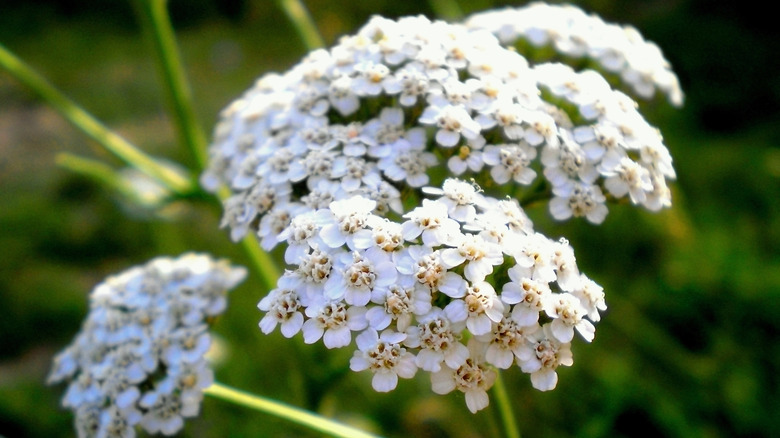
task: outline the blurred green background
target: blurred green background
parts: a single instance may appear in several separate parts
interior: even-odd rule
[[[780,424],[780,171],[780,35],[775,18],[756,2],[689,0],[591,0],[576,3],[610,21],[631,24],[660,45],[681,79],[688,100],[680,112],[658,103],[642,105],[651,121],[662,129],[680,178],[673,185],[674,207],[659,214],[616,206],[600,228],[580,221],[552,224],[545,211],[530,211],[538,229],[551,237],[566,236],[573,243],[581,269],[606,288],[608,308],[592,345],[574,341],[575,366],[561,369],[557,390],[539,393],[517,368],[504,374],[524,437],[668,436],[681,437],[779,436]],[[170,207],[164,218],[129,207],[112,191],[55,165],[55,154],[67,151],[119,164],[4,72],[0,71],[0,307],[5,312],[0,319],[0,437],[73,437],[72,415],[58,406],[65,387],[44,385],[52,356],[71,341],[87,311],[87,293],[106,276],[159,255],[176,255],[190,250],[207,251],[247,265],[246,257],[219,227],[220,206],[206,199]],[[115,0],[3,0],[0,10],[0,41],[106,124],[148,152],[190,165],[194,162],[177,142],[150,45],[142,38],[131,4]],[[460,394],[434,395],[423,372],[388,395],[372,392],[369,374],[348,372],[349,351],[327,351],[322,347],[259,333],[257,303],[264,293],[255,274],[231,295],[230,309],[214,325],[225,354],[215,373],[221,382],[323,413],[389,436],[454,437],[499,436],[498,415],[490,409],[470,415]],[[276,2],[255,0],[178,0],[169,2],[185,65],[190,75],[200,121],[209,132],[220,110],[264,72],[289,68],[306,51]],[[199,418],[188,422],[182,437],[316,436],[298,426],[207,397]],[[350,2],[330,1],[306,2],[327,43],[356,29],[371,16],[434,15],[429,3],[387,0]],[[460,0],[465,14],[509,3]]]

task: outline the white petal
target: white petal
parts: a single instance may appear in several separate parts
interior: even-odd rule
[[[561,319],[554,319],[550,325],[551,330],[554,337],[559,341],[563,343],[567,343],[571,341],[573,337],[574,333],[574,329],[570,326],[565,324]]]
[[[443,358],[442,354],[426,349],[420,350],[415,359],[416,365],[426,371],[433,372],[438,372],[441,368],[441,363]]]
[[[450,147],[454,146],[459,142],[460,138],[460,134],[456,132],[444,129],[437,130],[437,132],[435,137],[437,142],[442,146],[446,147]]]
[[[280,328],[283,336],[287,338],[291,338],[300,331],[304,321],[303,315],[299,312],[296,312],[292,317],[283,323],[282,323]]]
[[[398,376],[392,372],[385,371],[375,373],[372,382],[372,387],[378,392],[387,392],[391,391],[396,388],[398,380]]]
[[[477,336],[489,333],[491,331],[492,325],[491,320],[484,313],[475,317],[474,316],[470,317],[466,320],[466,324],[468,329],[472,334]]]
[[[270,314],[266,314],[259,322],[259,326],[261,330],[264,334],[268,334],[272,332],[275,328],[278,322],[277,319]]]
[[[326,347],[330,349],[334,348],[338,348],[346,346],[351,342],[351,331],[346,327],[342,327],[337,329],[330,329],[324,332],[323,341]]]
[[[466,392],[465,395],[466,403],[469,410],[474,413],[488,406],[489,400],[487,393],[483,390],[479,389],[475,389]]]
[[[350,370],[358,372],[368,369],[370,364],[369,364],[368,360],[365,359],[360,352],[356,352],[356,355],[350,359]]]
[[[589,321],[585,320],[582,320],[575,325],[577,330],[587,342],[591,342],[594,338],[595,334],[595,328],[593,324]]]
[[[446,394],[450,392],[455,389],[456,385],[452,375],[452,370],[446,369],[431,374],[432,391],[438,394]]]
[[[554,370],[546,369],[542,369],[531,374],[531,379],[533,387],[541,391],[546,391],[554,389],[557,384],[558,377],[556,372]]]

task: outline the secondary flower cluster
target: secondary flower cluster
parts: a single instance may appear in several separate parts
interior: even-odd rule
[[[278,237],[287,243],[285,257],[294,267],[284,273],[276,287],[257,306],[266,313],[259,325],[264,333],[270,333],[279,325],[283,336],[290,337],[301,331],[306,344],[322,340],[327,348],[347,347],[356,331],[357,349],[350,364],[353,371],[372,370],[374,389],[383,393],[396,387],[398,377],[411,378],[419,368],[432,374],[433,391],[444,394],[456,388],[465,393],[468,407],[474,412],[488,405],[486,390],[493,384],[493,367],[505,369],[517,363],[538,390],[550,390],[557,385],[556,367],[572,365],[570,345],[576,329],[586,341],[592,341],[599,311],[606,308],[602,289],[578,271],[572,248],[566,240],[554,241],[536,232],[516,201],[494,199],[483,195],[475,185],[456,179],[447,179],[441,189],[425,187],[422,191],[435,196],[403,216],[405,220],[399,223],[372,213],[378,203],[360,195],[332,202],[328,207],[297,215]],[[470,335],[467,348],[462,333]]]
[[[211,147],[209,164],[200,181],[210,191],[226,184],[233,195],[226,201],[223,222],[234,240],[255,232],[267,251],[282,243],[289,268],[259,307],[266,313],[259,325],[266,334],[278,327],[287,338],[301,331],[308,344],[321,340],[330,348],[350,346],[354,331],[357,348],[350,368],[374,372],[374,389],[387,392],[420,368],[431,373],[434,392],[464,391],[470,411],[485,408],[495,369],[519,365],[539,390],[551,390],[557,383],[556,367],[572,363],[570,344],[576,329],[589,342],[604,304],[602,288],[578,272],[572,250],[565,240],[553,241],[534,231],[519,203],[506,196],[549,201],[549,211],[557,221],[581,216],[598,225],[607,215],[606,201],[623,198],[654,211],[671,205],[667,181],[675,177],[672,160],[657,129],[644,120],[635,102],[592,69],[580,72],[560,63],[533,64],[519,53],[518,39],[551,46],[568,57],[590,56],[608,70],[616,72],[642,97],[653,97],[657,88],[677,104],[683,96],[663,57],[646,58],[654,46],[630,30],[604,23],[572,7],[534,5],[473,16],[464,26],[410,16],[396,21],[375,17],[354,35],[343,37],[334,48],[313,51],[287,73],[266,75],[222,112]],[[611,38],[598,37],[605,28]]]
[[[49,383],[70,382],[62,404],[76,413],[75,425],[79,437],[135,437],[135,425],[140,425],[148,432],[172,435],[183,427],[183,418],[197,415],[203,395],[201,391],[212,383],[213,374],[204,357],[210,345],[207,321],[226,310],[226,291],[233,288],[247,275],[244,268],[231,266],[224,261],[216,261],[205,255],[187,254],[175,259],[161,257],[112,277],[95,287],[90,296],[90,312],[72,344],[56,356]]]
[[[533,3],[524,8],[491,11],[475,14],[466,21],[467,26],[491,30],[504,44],[514,44],[519,40],[527,41],[538,48],[551,44],[558,53],[574,58],[589,57],[607,71],[615,73],[636,93],[643,98],[652,98],[657,91],[663,93],[674,106],[682,106],[683,94],[678,79],[657,45],[644,39],[637,29],[604,22],[600,17],[587,14],[580,9],[571,5],[553,6],[543,3]]]

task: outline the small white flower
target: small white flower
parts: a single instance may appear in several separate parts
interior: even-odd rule
[[[372,292],[377,287],[388,287],[396,282],[398,272],[389,254],[376,247],[372,247],[362,253],[355,251],[350,254],[343,254],[337,261],[332,274],[324,286],[326,297],[333,300],[339,300],[343,298],[347,304],[357,306],[364,306],[370,301]]]
[[[555,338],[562,343],[570,343],[573,337],[575,328],[587,342],[591,342],[594,338],[595,328],[591,322],[582,318],[586,315],[586,310],[582,306],[578,298],[571,294],[565,293],[556,294],[550,295],[544,304],[546,314],[554,320],[549,325],[550,331]]]
[[[397,260],[398,265],[397,268],[400,273],[413,276],[418,282],[425,286],[433,293],[439,291],[452,298],[460,298],[465,294],[466,286],[466,281],[458,274],[447,270],[443,263],[440,250],[432,251],[429,247],[423,246],[411,246],[401,252]]]
[[[404,181],[412,187],[421,187],[429,183],[429,177],[426,173],[427,169],[439,163],[436,158],[432,153],[423,151],[421,146],[415,146],[407,140],[403,139],[397,142],[392,152],[387,156],[382,158],[378,163],[378,168],[383,171],[384,175],[392,181]]]
[[[500,369],[507,369],[511,367],[515,361],[515,358],[521,359],[525,359],[524,355],[528,350],[527,346],[528,342],[527,336],[542,328],[537,324],[525,325],[520,323],[511,315],[506,315],[503,319],[496,324],[491,332],[478,337],[479,340],[488,344],[485,354],[486,361],[491,364]]]
[[[435,125],[439,128],[435,137],[437,143],[445,147],[452,147],[459,143],[461,136],[467,139],[473,139],[477,137],[481,129],[480,124],[473,120],[466,109],[459,105],[447,105],[442,107],[430,106],[423,112],[419,119],[420,123]]]
[[[486,146],[482,157],[485,164],[492,166],[491,171],[491,176],[496,183],[503,184],[513,180],[520,184],[527,185],[531,183],[536,177],[536,172],[529,167],[531,162],[537,155],[536,150],[522,143],[520,144],[509,144],[493,146]]]
[[[399,278],[397,283],[384,288],[376,288],[372,295],[372,302],[379,305],[367,309],[366,318],[370,326],[378,331],[387,328],[394,320],[398,331],[403,332],[409,327],[415,315],[420,316],[428,313],[431,309],[432,303],[431,291],[418,282],[411,276],[404,275]]]
[[[457,221],[449,217],[448,208],[447,204],[439,200],[434,201],[425,198],[421,206],[404,215],[404,217],[410,219],[403,223],[404,240],[411,241],[422,235],[423,244],[427,246],[432,247],[453,242],[453,239],[460,234],[460,227]]]
[[[645,202],[646,198],[646,193],[653,190],[653,185],[648,170],[639,164],[628,158],[623,158],[617,166],[610,172],[605,173],[607,177],[603,184],[610,193],[619,198],[629,194],[633,204],[641,204]]]
[[[488,391],[492,386],[496,377],[495,371],[484,362],[484,345],[473,339],[468,344],[469,355],[464,364],[456,368],[446,367],[431,375],[432,387],[433,391],[438,394],[446,394],[456,389],[464,393],[467,407],[473,414],[489,405]]]
[[[320,237],[331,248],[338,248],[345,244],[351,249],[364,249],[369,247],[371,243],[371,231],[367,229],[368,219],[377,202],[360,196],[354,196],[348,199],[333,201],[330,205],[329,210],[321,210],[317,212],[317,220],[322,226]]]
[[[555,196],[550,202],[549,206],[550,212],[556,220],[565,220],[571,217],[586,217],[588,221],[594,224],[599,224],[603,222],[608,212],[608,210],[605,204],[606,198],[603,194],[598,186],[579,183],[575,183],[571,186],[553,190]]]
[[[504,285],[501,296],[502,301],[513,305],[512,314],[513,319],[523,326],[527,326],[538,322],[540,312],[544,311],[544,304],[552,293],[547,283],[523,277],[520,268],[516,266],[509,269],[508,273],[512,281]]]
[[[294,287],[296,283],[294,278],[290,274],[285,274],[279,280],[277,288],[273,290],[258,303],[258,308],[262,311],[267,312],[265,316],[259,321],[259,326],[263,333],[267,334],[273,331],[278,324],[281,324],[281,332],[286,338],[290,338],[300,331],[304,321],[301,302],[299,297]]]
[[[350,362],[350,368],[355,371],[371,370],[374,375],[372,381],[373,388],[378,392],[389,392],[397,386],[398,377],[407,378],[412,378],[416,372],[415,356],[403,348],[401,344],[407,335],[389,330],[383,331],[380,337],[372,327],[355,337],[358,348]]]
[[[357,111],[360,105],[359,99],[353,90],[353,79],[346,75],[342,75],[331,82],[328,92],[328,97],[332,106],[343,116],[347,116],[352,114]]]
[[[456,299],[449,303],[444,309],[445,313],[451,321],[456,322],[465,321],[468,331],[476,336],[485,334],[491,331],[492,323],[497,323],[503,319],[504,306],[494,289],[489,283],[482,281],[477,282],[466,288],[466,292],[462,299]]]
[[[467,279],[473,282],[483,281],[485,277],[493,272],[493,266],[502,264],[504,260],[501,248],[498,244],[487,241],[478,235],[470,234],[460,234],[455,236],[451,244],[456,248],[449,248],[441,250],[443,265],[448,269],[458,266],[465,262],[464,274]]]
[[[407,331],[408,337],[405,341],[406,345],[412,348],[420,348],[416,358],[416,365],[426,371],[435,372],[441,371],[443,363],[450,368],[456,369],[464,364],[469,355],[467,347],[460,342],[460,333],[464,327],[464,323],[452,323],[441,308],[435,307],[427,314],[420,317],[418,325],[410,327]]]
[[[479,193],[478,188],[474,184],[452,178],[445,180],[441,188],[431,187],[424,187],[423,192],[428,194],[440,196],[439,201],[447,206],[448,215],[452,218],[460,222],[471,222],[474,218],[476,214],[476,210],[475,206],[484,206],[485,202],[483,196]]]
[[[581,287],[578,289],[572,292],[572,294],[580,299],[580,302],[587,312],[587,317],[592,321],[597,323],[600,319],[599,311],[603,311],[607,309],[603,288],[593,281],[589,279],[583,274],[580,281]]]
[[[172,435],[181,430],[184,424],[184,417],[192,417],[198,414],[199,404],[186,403],[176,391],[174,385],[159,385],[158,387],[144,395],[139,402],[140,406],[147,409],[139,424],[149,433],[162,433],[165,435]]]
[[[314,303],[305,309],[306,314],[310,319],[303,323],[302,330],[305,343],[310,344],[322,339],[325,346],[330,349],[347,346],[351,341],[351,332],[363,330],[367,324],[365,317],[366,308],[355,306],[347,307],[344,303],[332,301],[323,301],[318,303]]]
[[[523,372],[531,374],[531,380],[533,387],[541,391],[553,390],[557,384],[558,378],[556,371],[558,366],[572,366],[573,360],[569,343],[561,343],[551,334],[550,324],[545,324],[542,330],[529,334],[529,344],[527,350],[522,356],[529,358],[519,362]]]

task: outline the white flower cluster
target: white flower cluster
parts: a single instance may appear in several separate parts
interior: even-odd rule
[[[673,105],[681,107],[684,97],[678,79],[657,45],[644,39],[637,29],[630,26],[621,26],[604,22],[599,16],[589,15],[573,5],[552,6],[544,3],[533,3],[524,8],[490,11],[473,15],[466,23],[469,27],[488,29],[499,37],[503,44],[512,44],[521,39],[539,47],[550,44],[559,53],[573,58],[590,57],[607,71],[615,73],[641,97],[650,98],[658,91],[664,94]]]
[[[202,390],[212,384],[214,374],[204,358],[211,342],[207,324],[209,319],[222,313],[226,307],[226,293],[245,278],[245,268],[230,266],[226,261],[216,261],[205,255],[187,254],[175,259],[161,257],[107,279],[93,290],[90,296],[90,312],[73,343],[56,356],[49,383],[70,382],[62,404],[76,413],[75,426],[79,437],[134,437],[137,424],[149,433],[172,435],[183,427],[183,418],[197,415],[203,395]]]
[[[210,191],[227,184],[233,194],[225,203],[223,222],[234,240],[255,232],[267,251],[283,243],[288,269],[259,307],[267,313],[259,325],[266,334],[279,325],[285,337],[301,332],[308,344],[322,340],[329,349],[350,345],[354,331],[358,348],[351,363],[352,370],[373,370],[375,390],[388,391],[421,368],[432,373],[434,392],[463,391],[472,412],[485,407],[495,368],[508,368],[516,362],[539,390],[550,390],[557,384],[556,366],[572,364],[570,345],[575,329],[589,342],[604,304],[602,288],[578,272],[572,250],[565,240],[554,241],[534,232],[519,203],[505,197],[521,193],[527,199],[548,198],[551,215],[559,221],[581,216],[598,225],[607,217],[607,200],[626,198],[653,211],[671,205],[667,180],[675,177],[671,157],[658,131],[639,114],[636,103],[593,70],[578,72],[563,64],[532,64],[511,46],[522,31],[493,24],[513,22],[518,16],[536,17],[540,5],[525,8],[493,12],[488,21],[475,16],[465,26],[411,16],[396,21],[375,17],[355,35],[343,37],[333,49],[313,51],[287,73],[266,75],[223,111],[211,144],[209,166],[200,181]],[[620,70],[641,96],[651,96],[640,83],[648,77],[634,59],[649,43],[615,46],[610,54],[597,57],[599,41],[570,31],[567,35],[612,70],[623,59]],[[594,28],[593,19],[568,7],[549,6],[549,14],[568,17],[559,26]],[[553,18],[541,29],[559,45]],[[660,78],[649,85],[676,97]]]
[[[517,363],[524,372],[529,373],[534,387],[548,391],[557,385],[556,367],[572,365],[570,345],[576,329],[588,343],[595,337],[592,321],[599,321],[599,311],[606,309],[602,289],[578,271],[572,248],[566,240],[554,241],[533,231],[531,223],[515,200],[485,197],[475,185],[456,179],[447,179],[441,189],[425,187],[424,191],[438,198],[426,200],[402,217],[406,220],[399,223],[372,213],[377,203],[360,195],[332,202],[329,206],[295,216],[278,238],[287,242],[285,257],[293,267],[284,273],[277,285],[257,306],[266,313],[259,325],[264,333],[271,333],[278,325],[285,338],[302,332],[305,343],[323,342],[329,349],[349,346],[356,331],[357,350],[350,364],[354,371],[372,370],[374,390],[385,392],[396,388],[398,377],[411,378],[419,368],[432,373],[433,391],[444,394],[457,388],[465,394],[468,407],[474,412],[488,405],[487,392],[495,376],[492,367],[506,369]],[[464,345],[464,330],[471,339]]]
[[[214,191],[222,182],[230,187],[234,195],[226,202],[223,226],[229,227],[236,241],[250,231],[258,232],[266,249],[276,246],[278,233],[299,213],[328,206],[330,202],[359,194],[377,201],[377,211],[402,213],[401,187],[419,188],[431,182],[432,168],[445,164],[450,174],[474,179],[487,190],[508,183],[530,186],[542,175],[554,196],[548,207],[558,221],[578,216],[600,224],[607,214],[606,197],[627,198],[654,211],[670,205],[671,197],[666,181],[675,177],[672,160],[658,130],[646,122],[629,96],[614,90],[601,75],[592,70],[577,72],[563,64],[530,65],[522,55],[505,47],[487,30],[409,16],[396,21],[375,17],[354,36],[344,37],[330,50],[316,50],[285,74],[269,74],[223,111],[210,152],[209,167],[202,177],[203,186]],[[502,15],[536,14],[537,6],[493,13],[497,22]],[[550,12],[570,10],[570,7],[549,7]]]

